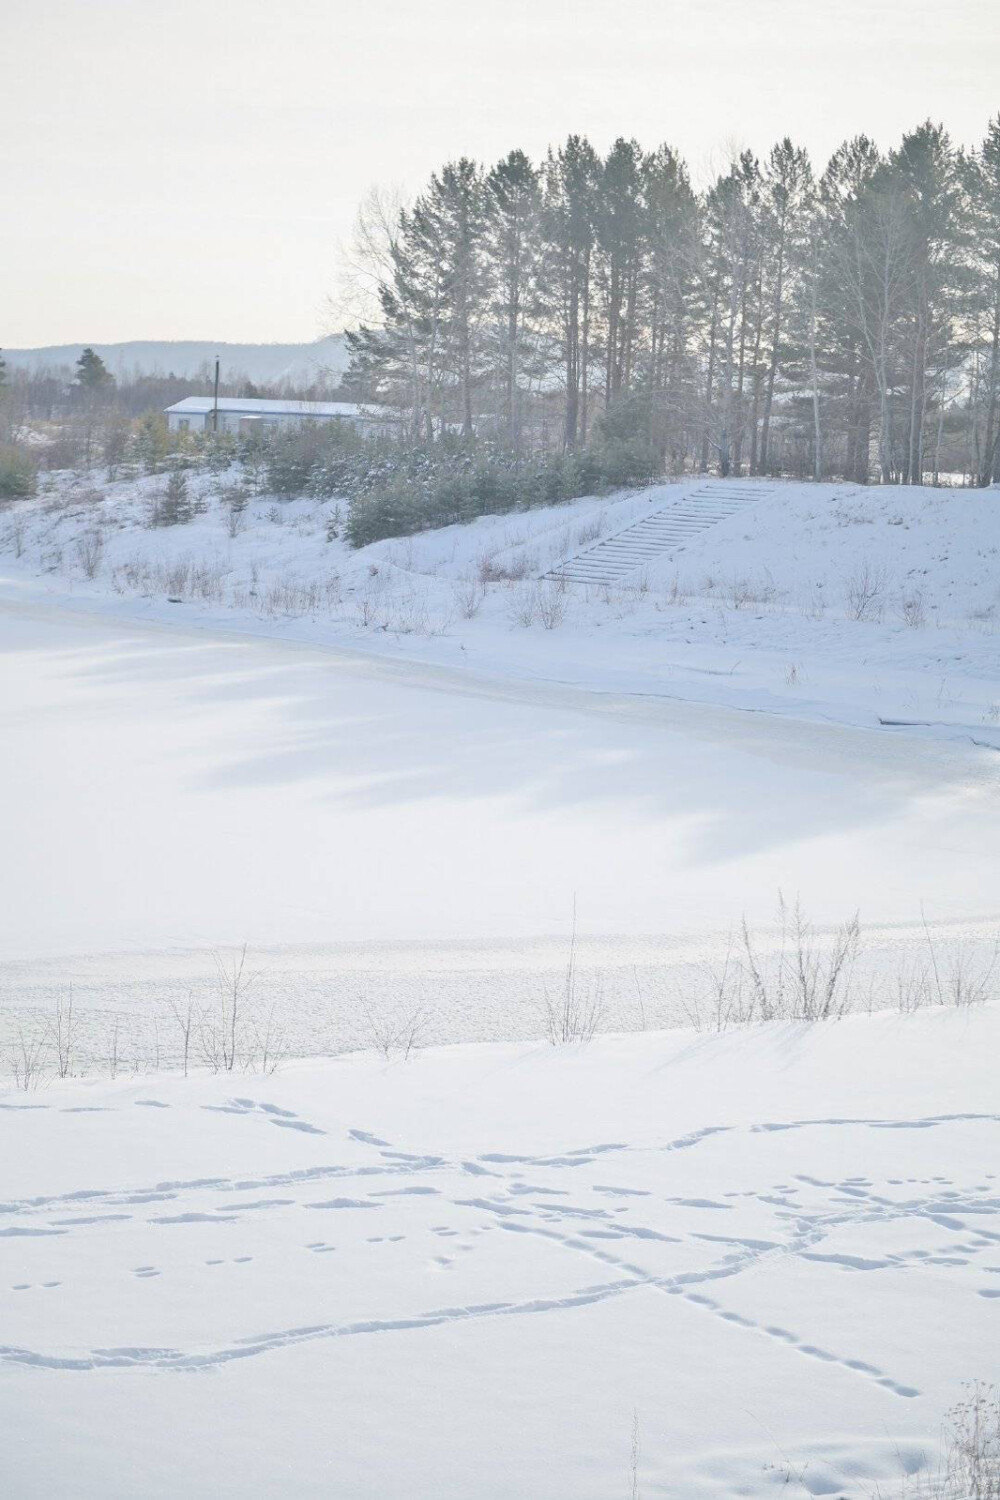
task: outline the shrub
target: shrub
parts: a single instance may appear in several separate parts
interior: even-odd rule
[[[649,482],[659,472],[659,461],[645,440],[617,441],[611,446],[596,445],[567,455],[551,454],[520,464],[512,453],[499,447],[488,447],[474,454],[447,440],[431,448],[408,448],[402,444],[388,445],[372,460],[366,445],[357,453],[353,482],[340,487],[351,498],[346,534],[352,546],[359,547],[380,539],[466,522],[476,517],[550,505],[613,488]]]
[[[135,456],[146,472],[151,474],[159,471],[170,449],[170,438],[165,417],[161,413],[149,412],[141,418],[134,436],[134,446]]]
[[[603,1000],[599,975],[594,984],[585,987],[580,984],[576,956],[576,903],[574,899],[569,955],[561,992],[553,997],[546,991],[544,1012],[545,1032],[548,1040],[553,1046],[589,1042],[600,1028],[604,1014]]]
[[[652,446],[642,439],[635,439],[629,442],[616,442],[601,450],[600,459],[602,478],[607,489],[647,484],[658,475],[662,466]]]
[[[562,466],[562,481],[564,497],[568,499],[593,493],[600,489],[603,483],[603,475],[597,454],[588,449],[566,453]]]
[[[166,527],[185,523],[191,520],[194,513],[194,506],[188,493],[187,480],[183,472],[176,470],[169,476],[164,490],[153,499],[150,515],[150,524],[154,527]]]
[[[647,399],[641,395],[622,400],[602,414],[595,425],[595,444],[604,484],[611,488],[645,484],[662,471],[662,462],[650,439],[650,407]]]
[[[14,445],[0,445],[0,499],[17,499],[30,497],[35,493],[37,484],[36,466],[26,451]]]
[[[363,441],[349,425],[334,421],[329,423],[306,423],[268,438],[264,462],[268,489],[277,495],[287,498],[306,496],[325,498],[351,490],[355,483]]]

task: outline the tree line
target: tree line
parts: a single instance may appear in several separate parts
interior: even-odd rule
[[[586,449],[595,430],[648,451],[671,473],[715,469],[722,474],[788,474],[915,485],[949,472],[981,486],[1000,480],[1000,115],[975,150],[956,149],[944,128],[926,121],[886,153],[863,135],[842,144],[821,171],[786,137],[762,159],[744,150],[704,192],[696,191],[684,162],[668,145],[647,152],[634,140],[618,139],[605,157],[577,134],[536,164],[516,149],[489,170],[464,157],[437,170],[412,204],[398,209],[374,194],[359,214],[355,267],[373,286],[374,312],[348,334],[352,365],[345,382],[363,397],[391,402],[406,414],[414,442],[499,443],[516,460]]]

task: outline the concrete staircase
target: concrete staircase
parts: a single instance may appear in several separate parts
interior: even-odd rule
[[[679,550],[694,536],[746,509],[774,491],[756,484],[708,481],[692,489],[683,491],[669,505],[661,507],[614,534],[599,539],[543,575],[549,579],[599,586],[612,586],[627,582],[644,567]]]

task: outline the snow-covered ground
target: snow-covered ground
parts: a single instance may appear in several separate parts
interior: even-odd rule
[[[908,1007],[954,991],[995,994],[1000,860],[997,496],[782,485],[620,589],[563,589],[538,577],[593,539],[686,495],[683,485],[476,523],[351,553],[336,536],[336,506],[256,500],[234,526],[216,497],[185,527],[147,529],[152,480],[88,489],[58,475],[39,499],[0,516],[0,1129],[0,1490],[21,1496],[231,1495],[581,1500],[633,1495],[631,1436],[638,1421],[637,1492],[683,1500],[769,1495],[916,1496],[962,1379],[999,1379],[998,1005]],[[864,933],[852,1001],[885,1013],[709,1034],[682,1028],[703,1007],[744,914],[773,975],[777,892],[802,902],[828,955],[835,927],[859,909]],[[240,1015],[286,1059],[275,1074],[206,1072],[219,1027],[216,961],[228,972],[242,943],[250,946]],[[566,974],[575,910],[575,983],[609,1035],[560,1049],[537,1041]],[[415,1017],[416,1055],[387,1064],[372,1049],[384,1028]],[[190,1013],[192,1077],[175,1075]]]
[[[654,562],[621,587],[557,589],[537,577],[587,544],[655,511],[680,506],[702,481],[661,485],[635,493],[494,518],[351,551],[342,539],[343,504],[256,498],[232,524],[220,479],[194,474],[189,489],[207,507],[184,526],[150,530],[149,509],[163,477],[103,484],[61,473],[50,477],[40,497],[10,509],[0,523],[0,552],[6,574],[81,606],[111,607],[122,615],[228,625],[296,640],[359,646],[366,651],[500,676],[713,703],[801,718],[969,737],[1000,747],[1000,572],[1000,496],[995,492],[739,481],[762,499]]]
[[[917,1496],[907,1483],[934,1468],[942,1416],[969,1377],[1000,1378],[1000,1121],[996,1083],[1000,1009],[860,1017],[707,1037],[685,1032],[596,1040],[583,1050],[519,1044],[447,1047],[389,1067],[366,1056],[290,1066],[277,1075],[57,1084],[40,1094],[4,1100],[4,1198],[0,1220],[0,1466],[5,1494],[130,1497],[282,1495],[421,1500],[601,1500],[632,1495],[631,1440],[638,1419],[638,1493],[690,1500],[783,1496]]]
[[[562,985],[576,898],[581,979],[603,990],[608,1028],[676,1024],[705,987],[705,971],[745,912],[754,928],[772,922],[779,889],[828,929],[860,910],[872,963],[927,954],[921,908],[949,954],[988,955],[997,923],[1000,823],[995,752],[963,742],[938,742],[642,697],[508,681],[290,643],[166,628],[10,601],[0,604],[0,766],[7,858],[0,869],[0,1026],[6,1047],[24,1020],[48,1031],[57,997],[73,997],[79,1061],[103,1067],[115,1038],[126,1067],[175,1061],[178,1041],[170,1003],[212,994],[215,950],[249,943],[259,991],[273,997],[294,1055],[365,1046],[364,1009],[423,1007],[429,1041],[537,1037],[546,997]]]

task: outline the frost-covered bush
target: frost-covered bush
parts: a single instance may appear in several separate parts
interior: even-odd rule
[[[473,451],[445,441],[430,449],[407,452],[400,444],[395,451],[397,462],[388,474],[372,476],[352,495],[346,535],[353,546],[359,547],[380,539],[465,522],[481,516],[551,505],[586,495],[649,482],[660,471],[658,461],[644,442],[617,441],[605,447],[599,438],[590,448],[566,454],[543,454],[519,462],[512,453],[496,446]]]
[[[647,483],[662,471],[662,461],[651,441],[649,404],[643,397],[634,397],[620,401],[602,414],[595,425],[594,441],[603,484],[611,488]]]
[[[353,547],[362,547],[375,540],[406,535],[422,529],[422,521],[425,513],[420,504],[421,495],[405,476],[395,476],[377,489],[352,498],[346,528],[347,539]]]
[[[614,416],[597,422],[592,446],[569,454],[547,453],[520,457],[493,438],[479,438],[472,445],[448,430],[429,443],[402,436],[362,437],[350,426],[336,422],[309,424],[239,440],[238,454],[244,481],[254,490],[283,498],[342,499],[350,505],[344,533],[353,546],[469,521],[477,517],[533,508],[627,485],[649,482],[660,467],[643,434],[634,432],[638,418]]]
[[[265,459],[267,487],[274,494],[287,498],[306,496],[323,498],[352,492],[364,468],[364,440],[349,426],[335,422],[319,424],[304,423],[293,429],[275,434],[268,442]]]

